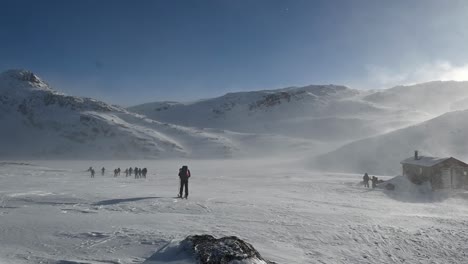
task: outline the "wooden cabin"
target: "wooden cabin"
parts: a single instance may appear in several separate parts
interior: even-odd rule
[[[455,189],[468,187],[468,164],[452,157],[442,158],[419,156],[416,150],[414,157],[408,158],[402,161],[403,176],[406,176],[412,182],[416,184],[421,184],[426,181],[430,182],[433,190],[440,189]]]

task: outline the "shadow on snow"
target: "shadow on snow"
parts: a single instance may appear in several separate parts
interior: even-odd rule
[[[162,197],[137,197],[133,198],[115,199],[104,200],[97,202],[91,205],[97,206],[102,205],[113,205],[127,202],[131,202],[150,199],[155,199],[164,198]]]

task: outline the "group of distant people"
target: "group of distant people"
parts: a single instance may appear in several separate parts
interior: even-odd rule
[[[132,167],[125,169],[125,171],[124,172],[126,177],[134,175],[135,179],[144,178],[146,178],[146,176],[148,172],[147,168],[137,168],[139,167],[131,168]],[[90,168],[86,171],[90,172],[91,176],[91,178],[94,178],[95,176],[95,171],[93,167],[88,167]],[[114,172],[114,177],[116,177],[120,176],[121,170],[120,168],[116,168],[113,172]],[[101,170],[101,175],[104,176],[106,170],[103,166]]]
[[[180,180],[180,186],[178,196],[178,198],[183,198],[187,199],[189,194],[188,189],[188,180],[191,176],[191,173],[187,166],[185,165],[179,169],[178,175]],[[146,178],[147,173],[148,171],[146,167],[142,169],[137,167],[133,168],[126,168],[124,172],[126,177],[134,175],[135,179],[142,178]],[[95,171],[93,167],[89,167],[87,171],[91,173],[91,178],[95,178]],[[121,168],[116,168],[118,169],[114,169],[114,177],[120,176]],[[104,176],[106,170],[103,166],[100,173]]]
[[[124,172],[125,172],[126,177],[131,176],[134,174],[135,179],[142,178],[146,178],[147,172],[148,172],[147,168],[139,168],[135,167],[133,170],[131,167],[127,169],[126,168]]]
[[[369,181],[371,181],[372,185],[371,184],[372,188],[373,188],[377,187],[378,179],[379,178],[375,176],[369,177],[368,173],[365,173],[363,177],[364,188],[365,187],[369,188]]]

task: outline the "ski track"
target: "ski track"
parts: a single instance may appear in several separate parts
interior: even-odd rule
[[[27,163],[40,165],[3,164],[0,168],[0,263],[48,263],[52,264],[141,263],[172,240],[184,238],[189,235],[206,233],[216,236],[236,235],[254,245],[265,258],[281,263],[466,263],[468,259],[468,224],[465,219],[468,215],[464,193],[433,203],[415,203],[396,200],[380,189],[365,189],[358,183],[362,175],[319,173],[304,170],[296,164],[271,160],[191,161],[118,161],[94,162],[72,161],[32,161]],[[115,178],[109,174],[91,179],[85,169],[91,165],[97,168],[104,165],[109,171],[115,167],[136,166],[149,167],[149,178],[140,180],[123,176]],[[189,164],[193,174],[189,184],[190,195],[188,200],[174,198],[178,190],[177,168],[182,164]]]

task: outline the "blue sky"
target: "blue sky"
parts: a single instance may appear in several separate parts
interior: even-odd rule
[[[188,0],[122,1],[112,0],[26,1],[0,1],[0,71],[12,68],[25,68],[36,72],[56,89],[74,95],[94,97],[118,104],[127,105],[160,100],[190,100],[221,95],[227,92],[277,88],[296,85],[319,84],[341,84],[360,89],[379,88],[439,79],[468,80],[468,1],[416,0],[345,0],[341,1],[297,0],[288,1],[264,0]]]

